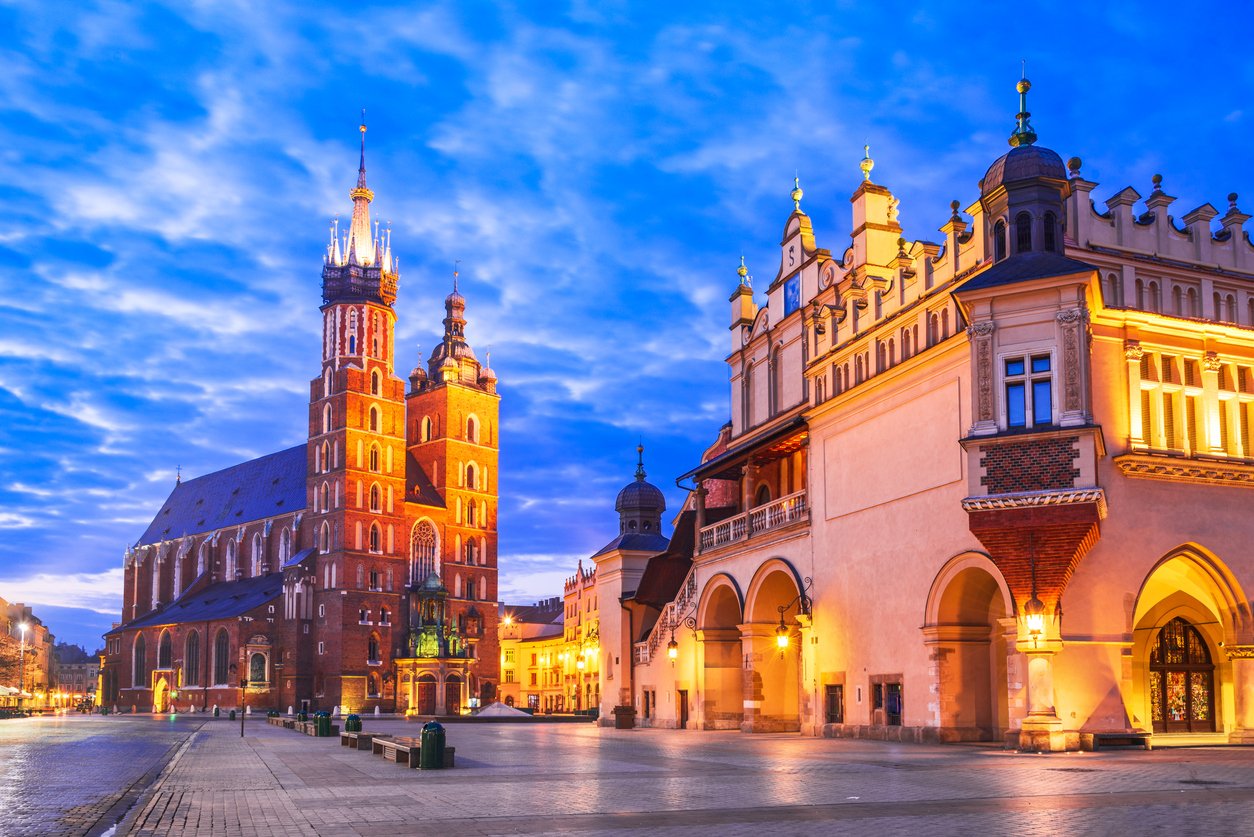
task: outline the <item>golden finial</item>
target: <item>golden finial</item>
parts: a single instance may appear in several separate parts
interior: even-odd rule
[[[1016,127],[1008,141],[1012,147],[1031,145],[1036,141],[1037,137],[1029,122],[1030,114],[1027,109],[1026,95],[1031,88],[1031,83],[1026,77],[1026,61],[1023,61],[1023,76],[1017,84],[1016,89],[1019,95],[1019,112],[1016,116]]]
[[[740,284],[746,287],[750,286],[751,278],[748,274],[748,270],[745,264],[745,258],[742,254],[740,257],[740,264],[736,271],[740,279]]]
[[[795,207],[795,211],[800,211],[800,202],[804,194],[804,193],[799,184],[799,175],[794,177],[794,188],[791,193],[791,198],[794,202]]]
[[[859,165],[865,182],[870,182],[870,176],[875,164],[869,153],[869,144],[864,144],[864,156]]]

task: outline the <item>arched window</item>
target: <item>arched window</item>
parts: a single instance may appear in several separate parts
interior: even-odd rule
[[[755,499],[755,506],[761,506],[770,502],[771,498],[770,488],[766,485],[760,485],[756,492]]]
[[[381,468],[380,459],[380,447],[376,444],[372,444],[369,453],[369,470],[376,473],[380,472]]]
[[[224,575],[224,580],[231,580],[235,579],[237,571],[237,547],[234,539],[228,539],[226,546],[225,566]]]
[[[1122,296],[1121,280],[1117,274],[1112,273],[1107,276],[1106,305],[1109,307],[1119,307],[1123,305]]]
[[[205,571],[208,565],[209,545],[209,540],[207,537],[199,546],[197,554],[197,562],[196,573],[197,577],[201,576]]]
[[[421,431],[421,441],[426,442],[431,441],[432,437],[432,421],[430,417],[424,416],[422,420]]]
[[[1047,212],[1044,217],[1044,232],[1043,243],[1045,251],[1057,252],[1057,229],[1058,223],[1056,215],[1051,212]]]
[[[381,494],[381,489],[377,483],[371,485],[369,497],[370,509],[373,512],[380,512],[382,507]]]
[[[476,488],[476,477],[475,466],[471,464],[466,465],[465,479],[466,487],[472,490]]]
[[[364,565],[358,563],[356,574],[356,584],[358,589],[363,589],[365,586],[365,574]]]
[[[1002,261],[1006,256],[1006,223],[1002,220],[998,220],[994,226],[994,230],[993,234],[994,240],[994,255],[995,261]]]
[[[437,557],[437,542],[436,531],[433,525],[427,520],[422,520],[414,525],[411,536],[411,583],[420,584],[432,573],[438,573]]]
[[[471,565],[476,564],[478,549],[476,540],[472,537],[469,537],[464,546],[464,559],[466,564]]]
[[[356,310],[351,310],[349,321],[349,337],[348,335],[349,354],[354,356],[357,352],[357,337],[358,315]]]
[[[928,320],[928,333],[927,331],[928,346],[933,346],[938,342],[939,336],[939,316],[935,313],[930,313]]]
[[[381,696],[380,678],[377,672],[371,672],[368,678],[367,696],[371,698],[377,698]]]
[[[390,614],[387,607],[380,607],[380,616],[379,623],[382,625],[386,625],[390,624]]]
[[[888,366],[891,367],[896,364],[895,347],[894,340],[890,338],[887,345],[888,357]]]
[[[861,354],[858,354],[855,359],[855,384],[861,383],[864,378],[863,360]]]
[[[381,647],[380,638],[378,634],[372,632],[368,641],[367,656],[368,662],[377,663],[381,661]]]
[[[250,655],[249,662],[249,682],[256,684],[261,684],[268,682],[267,671],[266,658],[264,654],[259,652],[255,652]]]
[[[1140,278],[1135,279],[1135,307],[1141,310],[1146,310],[1145,299],[1145,292],[1144,281]]]
[[[1178,285],[1173,285],[1171,293],[1172,299],[1172,313],[1178,316],[1185,316],[1183,297],[1181,289]]]
[[[319,530],[319,537],[318,541],[319,553],[326,554],[331,551],[330,536],[330,526],[328,522],[323,522]]]
[[[133,659],[132,684],[134,688],[148,687],[147,678],[146,653],[145,640],[143,634],[136,634],[133,649]]]
[[[1189,288],[1187,292],[1188,310],[1188,316],[1195,317],[1200,317],[1201,315],[1198,291],[1194,288]]]
[[[476,524],[476,505],[472,500],[466,504],[466,524],[472,526]]]
[[[1158,282],[1151,280],[1148,284],[1149,310],[1155,313],[1160,313],[1162,309],[1161,302],[1161,290]]]
[[[291,530],[285,526],[280,533],[279,546],[279,563],[284,566],[291,557]]]
[[[183,671],[183,684],[188,685],[198,685],[200,681],[200,643],[198,631],[193,631],[186,637]]]
[[[1016,247],[1016,253],[1030,252],[1032,248],[1032,234],[1031,227],[1032,221],[1031,217],[1028,213],[1024,212],[1018,214],[1015,219]]]
[[[950,334],[949,313],[947,308],[941,311],[941,339],[943,340],[948,339]]]
[[[1229,293],[1225,298],[1225,320],[1232,323],[1237,323],[1237,305],[1235,296]]]
[[[167,669],[171,668],[172,662],[172,638],[169,630],[163,631],[159,639],[157,658],[157,669]]]
[[[1215,732],[1214,667],[1207,644],[1196,628],[1178,616],[1163,627],[1151,651],[1149,677],[1152,723],[1154,732]]]
[[[330,493],[329,484],[324,482],[321,486],[319,491],[320,495],[319,511],[324,512],[330,511],[331,506],[330,501]]]
[[[877,374],[883,371],[886,367],[886,346],[883,342],[876,340],[876,363],[875,370]]]
[[[379,411],[377,407],[372,405],[369,411],[369,430],[375,432],[379,432],[380,420]]]
[[[478,431],[476,419],[472,416],[467,419],[467,424],[466,435],[467,441],[474,443],[478,442]]]
[[[214,641],[214,684],[229,684],[229,638],[225,629],[219,629]]]
[[[382,544],[381,531],[378,524],[372,523],[370,529],[370,536],[369,547],[371,552],[378,553],[382,552]]]
[[[329,433],[332,429],[332,408],[330,404],[324,405],[323,416],[323,433]]]
[[[260,533],[255,533],[252,542],[251,569],[251,577],[261,576],[262,572],[264,553],[263,540]]]
[[[376,396],[380,394],[381,388],[381,373],[376,369],[371,372],[371,394]]]

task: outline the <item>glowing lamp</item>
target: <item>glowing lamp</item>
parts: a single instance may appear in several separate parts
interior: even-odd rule
[[[585,668],[585,660],[581,657],[577,660],[576,665],[577,669],[582,670]]]
[[[667,645],[667,655],[670,660],[674,661],[678,655],[678,642],[672,637]]]
[[[788,627],[785,624],[781,615],[781,621],[775,632],[777,645],[781,652],[788,648],[790,640]]]
[[[1023,608],[1024,618],[1026,626],[1035,646],[1039,639],[1044,634],[1045,618],[1045,606],[1035,595],[1025,603]]]

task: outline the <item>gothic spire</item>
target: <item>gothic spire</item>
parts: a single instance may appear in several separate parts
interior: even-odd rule
[[[350,227],[347,253],[350,263],[366,266],[376,264],[376,249],[372,234],[369,212],[369,205],[375,194],[367,187],[365,157],[365,137],[367,129],[365,122],[365,110],[362,109],[362,122],[359,127],[361,138],[361,152],[357,185],[349,192],[354,204],[353,214]]]

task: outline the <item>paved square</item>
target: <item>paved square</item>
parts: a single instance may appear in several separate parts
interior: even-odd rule
[[[241,740],[238,724],[190,717],[180,719],[72,717],[0,726],[3,834],[104,834],[133,802],[116,835],[674,834],[703,832],[730,835],[845,833],[973,834],[1239,833],[1254,822],[1254,750],[1241,748],[1185,749],[1029,756],[972,746],[923,747],[871,742],[652,730],[615,731],[584,724],[449,724],[447,741],[457,748],[457,769],[440,772],[410,770],[339,745],[338,739],[314,739],[251,719]],[[366,718],[366,731],[416,735],[418,724]]]

